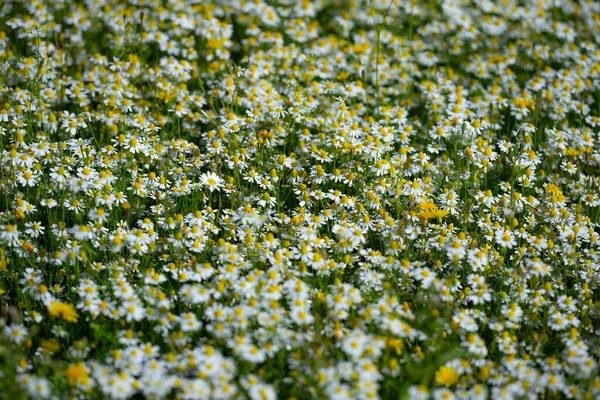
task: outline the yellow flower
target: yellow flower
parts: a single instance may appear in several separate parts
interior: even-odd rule
[[[436,383],[440,385],[445,385],[443,386],[449,387],[453,385],[458,381],[459,375],[455,368],[443,366],[436,373]]]
[[[3,249],[0,249],[0,272],[2,272],[7,269],[6,268],[8,264],[5,253]]]
[[[219,49],[223,48],[223,44],[221,40],[212,38],[209,38],[207,42],[207,47],[211,49]]]
[[[43,340],[41,341],[41,345],[43,352],[43,354],[51,353],[55,353],[59,351],[60,350],[60,346],[58,342],[56,340],[52,339],[50,340]]]
[[[417,207],[421,210],[416,214],[418,218],[422,219],[426,222],[430,219],[437,218],[441,219],[449,214],[448,210],[438,208],[432,201],[427,201],[422,203]]]
[[[562,195],[562,190],[557,186],[553,184],[548,184],[546,187],[546,191],[551,194],[554,195],[558,195],[558,196]]]
[[[425,201],[425,202],[419,204],[419,208],[424,211],[433,210],[437,208],[437,207],[434,202],[429,201]]]
[[[54,301],[52,301],[49,307],[49,312],[51,316],[55,318],[59,317],[69,322],[78,322],[78,315],[75,309],[71,304]]]
[[[442,218],[448,215],[450,213],[447,210],[443,209],[436,209],[435,212],[435,217],[438,218]]]
[[[72,365],[67,368],[66,373],[67,379],[70,385],[73,386],[77,384],[87,385],[89,381],[89,375],[87,369],[83,363],[79,362],[78,364]]]

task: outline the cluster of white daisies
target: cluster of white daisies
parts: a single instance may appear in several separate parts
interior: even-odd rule
[[[585,0],[466,1],[350,0],[341,1],[137,0],[32,1],[4,0],[0,6],[0,390],[8,396],[47,399],[71,398],[226,399],[322,398],[341,399],[403,398],[424,399],[600,398],[600,180],[600,2]]]

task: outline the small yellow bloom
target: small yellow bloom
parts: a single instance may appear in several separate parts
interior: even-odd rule
[[[438,208],[432,201],[427,201],[422,203],[417,207],[421,210],[415,215],[426,222],[430,219],[438,218],[440,219],[446,217],[449,213],[447,210]]]
[[[558,196],[562,195],[562,190],[557,186],[553,184],[548,184],[546,188],[546,191],[551,194],[554,195],[558,195]]]
[[[453,385],[458,381],[459,375],[455,368],[443,366],[436,373],[436,383],[440,385],[445,385],[443,386],[449,387]]]
[[[59,317],[69,322],[78,322],[78,315],[73,305],[66,303],[59,302],[55,301],[52,301],[49,307],[49,312],[51,316],[55,318]]]
[[[87,385],[89,381],[89,375],[87,370],[84,364],[80,362],[74,365],[69,366],[66,371],[67,380],[71,386],[78,384]]]

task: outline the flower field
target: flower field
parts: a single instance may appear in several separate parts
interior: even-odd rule
[[[499,399],[600,399],[600,2],[565,0],[315,0],[0,0],[0,397],[10,399]]]

